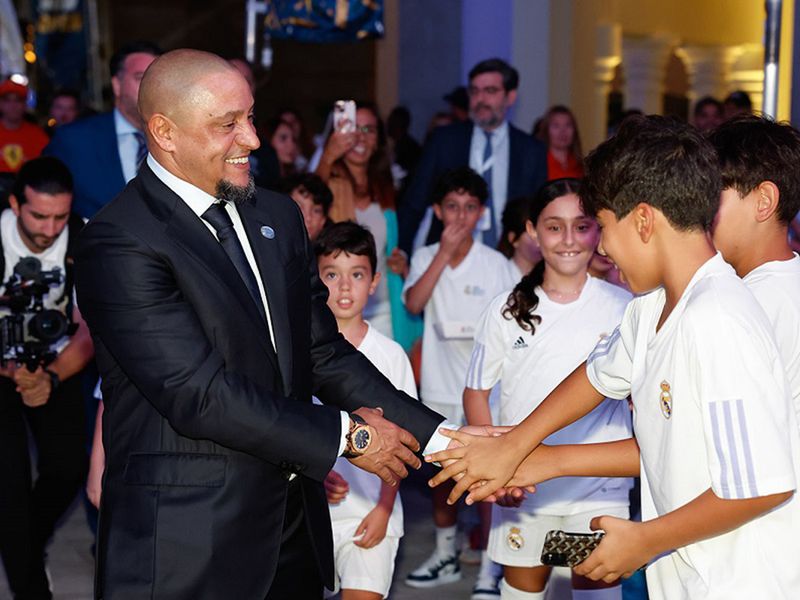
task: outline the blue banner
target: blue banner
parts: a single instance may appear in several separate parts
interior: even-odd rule
[[[35,22],[35,49],[41,69],[54,87],[82,89],[85,82],[87,66],[87,29],[84,16],[84,0],[31,0]]]
[[[383,0],[268,0],[265,21],[266,35],[272,38],[321,43],[356,41],[364,39],[382,37],[384,32],[383,19]]]

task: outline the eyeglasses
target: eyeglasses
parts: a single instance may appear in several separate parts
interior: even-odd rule
[[[377,133],[377,127],[373,125],[366,125],[362,126],[355,126],[355,133],[361,133],[365,135],[373,135]]]
[[[470,86],[467,91],[469,96],[476,96],[482,93],[489,95],[495,95],[503,91],[503,88],[492,86],[484,87],[482,88],[474,86]]]

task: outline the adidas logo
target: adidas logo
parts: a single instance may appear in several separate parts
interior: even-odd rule
[[[522,336],[519,336],[514,343],[512,347],[513,350],[527,348],[528,346]]]

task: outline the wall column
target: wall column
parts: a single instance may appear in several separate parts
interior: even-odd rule
[[[624,76],[624,99],[625,107],[629,109],[640,109],[646,114],[659,114],[663,112],[663,103],[665,68],[673,43],[672,38],[667,36],[654,36],[644,38],[624,37],[622,43],[622,51]]]
[[[722,101],[729,91],[728,86],[732,65],[741,51],[740,47],[716,46],[695,46],[682,46],[676,49],[676,54],[684,63],[689,79],[690,89],[688,95],[690,102],[690,113],[698,100],[706,96],[710,96]]]
[[[589,148],[607,138],[608,110],[608,96],[615,69],[621,62],[621,25],[614,23],[597,24],[596,31],[596,42],[592,89],[593,97],[591,119],[583,125],[582,138],[589,141]]]

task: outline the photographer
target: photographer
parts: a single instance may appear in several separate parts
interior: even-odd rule
[[[57,159],[45,156],[26,163],[19,172],[9,199],[10,207],[0,214],[0,321],[7,333],[12,320],[24,318],[25,341],[0,340],[0,443],[0,551],[11,590],[17,598],[50,599],[51,593],[44,567],[44,548],[60,518],[69,506],[84,480],[86,468],[84,409],[79,374],[93,356],[93,346],[87,329],[74,302],[71,250],[76,234],[83,224],[80,218],[71,214],[73,184],[69,170]],[[26,423],[36,445],[38,478],[33,486]],[[46,319],[36,340],[30,323],[38,315]],[[31,256],[39,261],[40,269],[31,269],[30,261]],[[42,312],[55,309],[59,314]]]

